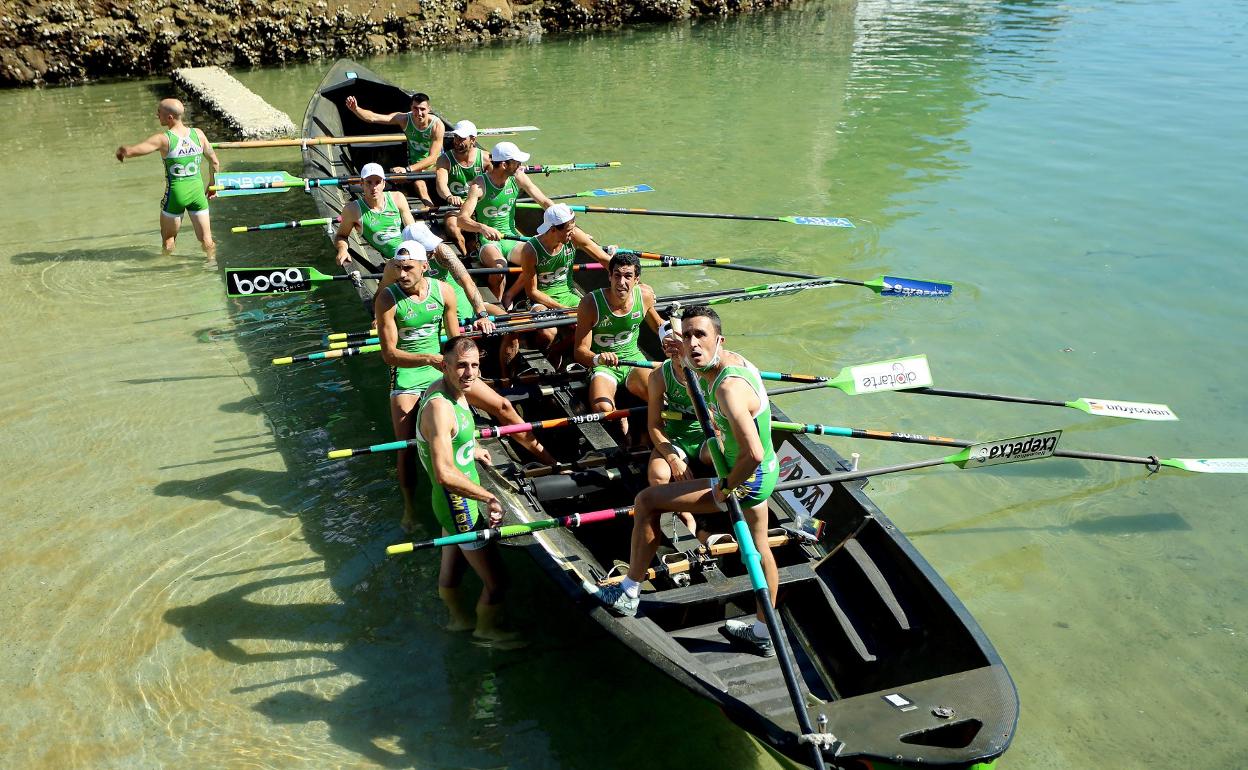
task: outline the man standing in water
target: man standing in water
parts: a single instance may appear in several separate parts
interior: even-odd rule
[[[166,189],[162,204],[160,223],[163,254],[172,254],[184,212],[188,212],[196,235],[209,261],[215,260],[216,245],[211,234],[207,188],[212,183],[220,165],[217,155],[201,130],[183,125],[185,107],[179,100],[170,98],[158,102],[157,120],[166,129],[137,144],[119,146],[114,155],[119,162],[159,151],[164,161],[166,177]],[[210,161],[210,172],[206,180],[201,170],[205,156]]]
[[[497,526],[503,520],[503,509],[498,499],[480,484],[476,461],[491,462],[489,452],[475,443],[475,426],[466,395],[480,385],[480,351],[469,337],[451,337],[441,348],[443,375],[426,390],[417,415],[417,448],[424,470],[432,481],[432,508],[444,534],[457,534],[488,526]],[[474,636],[491,641],[511,641],[516,634],[502,631],[497,627],[507,582],[497,547],[488,541],[443,547],[438,584],[439,595],[450,612],[449,630],[474,630]],[[484,585],[476,606],[475,623],[459,603],[459,591],[465,561],[476,573]]]
[[[411,96],[411,111],[382,114],[360,107],[354,96],[347,96],[345,106],[360,119],[368,123],[393,125],[402,128],[407,140],[408,162],[407,166],[396,166],[390,170],[395,173],[416,173],[430,170],[442,153],[445,129],[442,121],[431,111],[428,95],[418,92]],[[419,198],[428,206],[433,206],[426,183],[422,180],[416,180],[415,187]]]
[[[779,469],[772,445],[770,404],[757,369],[744,357],[724,349],[720,319],[714,310],[705,305],[690,307],[682,317],[683,354],[703,388],[729,471],[727,478],[693,479],[649,487],[637,495],[634,505],[634,525],[627,578],[619,585],[598,586],[587,583],[583,587],[617,615],[632,616],[638,612],[640,585],[661,541],[660,514],[671,511],[686,511],[699,514],[727,511],[727,496],[736,496],[762,561],[765,577],[773,603],[777,594],[778,572],[767,540],[768,516],[767,500],[778,481]],[[730,619],[719,631],[730,639],[767,658],[775,654],[761,606],[753,623]]]

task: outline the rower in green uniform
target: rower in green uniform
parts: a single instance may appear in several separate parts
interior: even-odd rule
[[[447,283],[455,292],[457,309],[462,325],[469,324],[474,331],[488,334],[496,328],[491,316],[504,314],[501,307],[484,302],[478,288],[460,259],[444,241],[433,233],[426,223],[417,221],[402,230],[402,239],[420,242],[430,257],[426,270],[426,276]],[[387,264],[378,285],[379,292],[395,281],[398,274],[397,266],[392,262]]]
[[[477,146],[477,127],[471,121],[463,120],[456,123],[451,132],[451,149],[443,151],[435,166],[435,186],[438,197],[450,205],[456,207],[462,206],[472,181],[490,169],[492,164],[488,156]],[[444,222],[446,230],[459,249],[461,254],[469,254],[462,232],[459,227],[458,211],[446,215]]]
[[[454,292],[443,282],[426,278],[427,256],[423,246],[413,241],[405,241],[397,248],[393,259],[397,273],[396,281],[375,296],[374,309],[382,358],[391,368],[390,409],[396,440],[409,440],[415,436],[415,410],[422,393],[441,376],[442,355],[438,352],[442,333],[456,337],[460,332],[457,318]],[[416,473],[409,450],[400,450],[397,462],[399,484],[404,500],[403,529],[410,530],[414,521],[416,500],[426,499],[418,490],[418,483],[425,480],[422,474]]]
[[[383,361],[391,366],[390,408],[396,440],[410,440],[414,434],[414,411],[424,390],[441,375],[442,360],[438,350],[442,337],[460,334],[455,293],[447,283],[427,277],[428,256],[423,245],[415,240],[402,242],[391,264],[396,279],[376,294],[374,310]],[[413,500],[424,500],[423,488],[428,480],[417,471],[407,450],[400,450],[397,460],[399,481],[404,500],[403,530],[410,530],[414,521]],[[504,425],[521,423],[522,419],[509,400],[482,381],[468,395],[469,401]],[[543,463],[553,465],[557,462],[531,432],[515,435],[516,441]],[[477,319],[491,328],[488,319]]]
[[[385,170],[379,163],[368,163],[359,171],[362,178],[362,196],[343,207],[340,223],[335,234],[336,260],[340,266],[346,267],[351,260],[348,248],[349,236],[354,228],[359,227],[364,241],[374,248],[381,256],[383,261],[392,259],[403,240],[403,228],[416,224],[405,195],[400,192],[386,190]]]
[[[655,295],[650,286],[638,282],[641,269],[639,257],[631,253],[616,253],[608,262],[609,286],[592,292],[579,301],[574,341],[574,356],[576,361],[592,371],[588,389],[591,408],[599,412],[610,412],[616,410],[615,399],[619,385],[623,385],[639,399],[647,399],[650,370],[618,365],[620,360],[645,360],[637,345],[640,327],[644,320],[656,332],[662,320],[655,309]],[[628,434],[627,420],[620,420],[622,432]]]
[[[587,254],[605,267],[615,252],[615,246],[601,248],[589,234],[577,227],[573,211],[566,204],[555,204],[545,210],[537,235],[518,244],[511,256],[521,265],[521,275],[517,283],[528,295],[533,311],[576,308],[581,299],[575,288],[573,266],[578,249]],[[537,348],[550,352],[556,351],[555,342],[561,329],[551,328],[533,332]]]
[[[490,453],[475,442],[475,426],[466,395],[480,385],[480,352],[472,339],[452,336],[440,349],[444,372],[427,390],[417,413],[416,443],[423,469],[431,481],[430,498],[433,512],[444,534],[456,534],[501,524],[504,509],[495,495],[480,485],[476,461],[490,462]],[[474,637],[492,641],[513,641],[517,635],[499,630],[498,623],[506,586],[506,580],[496,544],[482,542],[443,547],[438,583],[439,595],[450,612],[449,631],[474,629]],[[484,585],[477,604],[475,621],[462,607],[459,600],[459,589],[465,562],[472,567]]]
[[[771,412],[768,398],[757,369],[741,355],[723,349],[720,319],[713,309],[705,305],[689,308],[681,317],[684,359],[696,372],[711,411],[729,471],[727,478],[691,479],[647,488],[637,495],[634,504],[634,524],[628,576],[620,585],[597,586],[586,583],[584,588],[617,614],[629,616],[636,614],[640,599],[640,584],[660,544],[659,514],[669,511],[689,511],[696,514],[727,511],[726,496],[736,496],[758,551],[772,600],[777,596],[778,571],[767,541],[768,514],[767,501],[778,480],[779,470],[771,439]],[[775,654],[760,607],[753,623],[730,619],[719,631],[731,640],[765,657]]]
[[[665,322],[659,327],[659,336],[666,358],[657,370],[652,373],[648,380],[647,427],[653,448],[647,465],[647,478],[651,486],[692,479],[695,462],[704,467],[711,467],[711,460],[701,425],[697,420],[680,362],[682,346],[680,336],[671,331],[669,323]],[[690,532],[699,532],[694,518],[689,512],[677,512]],[[678,418],[668,418],[663,415],[676,413]]]
[[[210,262],[214,261],[216,247],[211,232],[208,200],[216,194],[206,195],[206,187],[212,184],[221,163],[201,129],[184,126],[185,107],[178,99],[164,99],[158,103],[157,118],[164,130],[137,144],[119,146],[114,154],[119,162],[160,151],[165,166],[166,188],[162,203],[160,226],[163,254],[172,254],[184,212],[189,213],[196,236]],[[210,172],[205,179],[202,163],[206,157],[210,162]]]
[[[504,267],[509,265],[509,256],[519,240],[505,240],[504,235],[516,239],[522,238],[515,226],[515,205],[522,192],[545,209],[552,205],[551,201],[524,172],[522,166],[531,156],[510,142],[500,142],[491,149],[492,166],[471,182],[458,216],[458,224],[461,232],[479,234],[479,260],[485,267]],[[517,283],[504,293],[505,281],[504,276],[490,276],[489,285],[504,308],[510,309],[519,291]]]
[[[368,123],[392,125],[402,128],[407,140],[408,165],[391,168],[392,173],[416,173],[430,170],[442,153],[445,129],[442,120],[435,115],[430,108],[428,95],[418,92],[411,96],[411,111],[382,114],[360,107],[354,95],[345,98],[345,106],[360,119]],[[426,183],[422,180],[416,180],[415,186],[418,197],[428,206],[433,206]]]

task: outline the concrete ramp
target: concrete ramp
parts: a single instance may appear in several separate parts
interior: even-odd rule
[[[174,69],[172,76],[173,82],[192,96],[211,112],[220,118],[243,139],[264,139],[294,137],[297,131],[289,116],[273,107],[219,66]]]

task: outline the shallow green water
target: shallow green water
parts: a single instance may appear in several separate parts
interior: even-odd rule
[[[542,609],[517,621],[534,642],[525,654],[483,651],[439,630],[432,560],[382,563],[400,509],[388,461],[320,462],[322,450],[388,435],[381,373],[372,360],[272,370],[269,357],[315,348],[323,331],[362,324],[352,293],[337,285],[299,299],[226,302],[219,274],[204,270],[188,228],[174,258],[161,258],[155,229],[160,180],[154,158],[117,165],[110,152],[153,131],[152,106],[167,84],[153,81],[1,94],[0,175],[4,449],[0,573],[7,608],[0,661],[0,754],[6,766],[489,767],[773,767],[777,761],[706,706],[598,634],[517,554],[517,605]],[[544,131],[518,139],[538,162],[624,160],[621,170],[541,180],[550,193],[646,181],[659,191],[626,202],[647,208],[852,216],[857,230],[584,215],[580,224],[606,242],[859,278],[886,272],[958,283],[949,301],[882,301],[849,287],[729,309],[728,343],[764,368],[821,373],[898,354],[928,353],[938,386],[1064,399],[1085,396],[1168,402],[1184,419],[1174,424],[1099,420],[1068,410],[895,395],[804,394],[782,402],[794,419],[983,439],[1062,427],[1065,447],[1168,457],[1248,456],[1245,440],[1244,181],[1244,6],[1228,2],[813,4],[749,19],[370,62],[382,74],[432,93],[440,111],[485,125],[538,124]],[[947,469],[876,479],[868,489],[964,600],[1008,664],[1023,698],[1019,732],[1003,767],[1238,766],[1248,759],[1241,719],[1248,705],[1242,478],[1143,472],[1139,467],[1056,460],[971,474]],[[294,193],[218,204],[213,213],[223,266],[328,263],[330,250],[319,231],[230,236],[227,226],[310,216],[311,202]],[[239,74],[245,82],[298,121],[322,64]],[[735,272],[649,272],[659,291],[756,282]],[[932,448],[840,442],[868,467],[938,455]],[[278,150],[223,155],[227,169],[298,168],[297,153]],[[645,729],[604,754],[604,728],[621,725]]]

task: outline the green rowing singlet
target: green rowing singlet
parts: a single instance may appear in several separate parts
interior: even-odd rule
[[[754,391],[760,402],[760,409],[753,417],[763,449],[763,458],[752,477],[742,484],[738,493],[740,503],[744,508],[757,505],[769,497],[778,480],[779,468],[774,451],[772,440],[770,403],[758,370],[752,363],[745,361],[745,366],[724,366],[710,386],[705,389],[706,401],[715,424],[722,436],[724,457],[727,471],[733,467],[740,452],[740,448],[727,418],[720,412],[717,402],[717,390],[727,378],[737,377],[746,381]]]
[[[398,348],[405,352],[417,354],[434,354],[439,352],[442,332],[444,305],[441,293],[442,283],[435,279],[428,279],[428,294],[423,299],[407,296],[396,283],[386,287],[395,302],[395,320],[399,335]],[[422,392],[442,375],[441,371],[433,366],[409,367],[393,367],[391,371],[391,396],[398,392]]]
[[[591,349],[593,353],[613,352],[621,359],[634,360],[644,359],[638,348],[638,332],[645,316],[645,309],[640,284],[633,288],[631,309],[620,317],[612,312],[605,295],[606,289],[598,289],[591,293],[597,315],[597,319],[593,327]]]
[[[515,204],[519,194],[519,187],[514,177],[509,177],[501,187],[495,186],[487,173],[479,175],[483,181],[484,193],[477,203],[474,213],[474,218],[478,223],[498,229],[503,235],[518,235],[514,224]]]
[[[408,160],[409,165],[413,165],[424,159],[429,155],[433,139],[433,133],[436,123],[440,119],[432,115],[427,129],[416,128],[413,115],[408,112],[404,132],[407,138]]]
[[[360,221],[364,240],[373,247],[387,260],[392,259],[402,242],[402,220],[400,212],[389,191],[383,191],[383,205],[381,211],[376,211],[369,207],[362,197],[356,201],[360,211]]]
[[[452,150],[442,152],[449,165],[447,186],[451,194],[464,198],[468,193],[469,186],[473,180],[484,172],[484,154],[480,147],[474,149],[474,158],[470,165],[465,167],[456,159]]]
[[[566,307],[577,307],[580,298],[575,291],[572,268],[577,250],[571,243],[563,244],[555,254],[548,252],[538,237],[527,239],[536,256],[536,281],[539,289]]]
[[[476,484],[480,482],[474,455],[475,447],[475,427],[470,410],[449,398],[440,390],[435,390],[424,398],[417,412],[417,448],[419,457],[432,489],[432,504],[435,516],[445,531],[453,535],[474,530],[478,518],[479,502],[474,499],[463,497],[446,489],[437,483],[428,442],[419,428],[425,408],[439,399],[451,404],[455,415],[455,433],[452,439],[455,467]]]
[[[166,176],[166,191],[162,203],[162,210],[172,216],[180,216],[185,211],[197,212],[207,210],[208,203],[203,184],[201,169],[204,158],[203,148],[199,140],[197,130],[189,127],[187,137],[180,137],[170,130],[165,131],[171,150],[163,157]]]
[[[685,419],[664,421],[663,429],[673,445],[684,451],[689,461],[697,460],[701,446],[705,440],[705,435],[697,419],[692,400],[686,387],[677,379],[672,359],[666,359],[658,371],[664,382],[664,410],[679,412]]]

